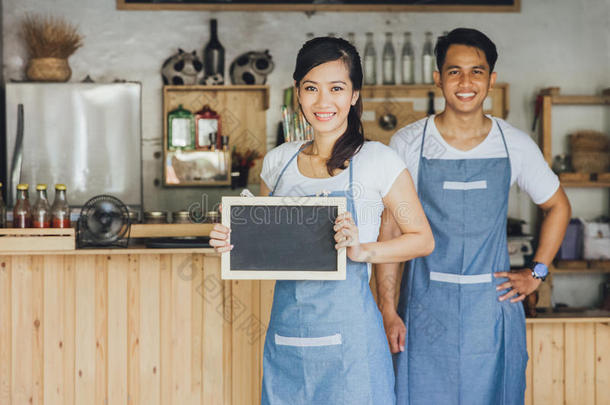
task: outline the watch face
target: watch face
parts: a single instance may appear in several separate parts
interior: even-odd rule
[[[548,273],[548,268],[545,264],[541,263],[537,263],[534,267],[534,269],[533,270],[538,277],[546,277]]]

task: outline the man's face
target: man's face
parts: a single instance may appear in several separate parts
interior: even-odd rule
[[[496,73],[491,73],[486,57],[483,51],[477,48],[459,44],[449,46],[441,72],[434,72],[434,79],[436,84],[443,92],[446,102],[446,109],[459,114],[468,114],[482,111],[483,103],[489,91],[494,85],[496,78]]]

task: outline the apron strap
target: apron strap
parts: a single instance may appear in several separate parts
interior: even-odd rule
[[[284,173],[293,160],[296,158],[303,149],[313,142],[314,141],[309,141],[300,146],[297,152],[290,158],[281,171],[276,181],[272,191],[271,191],[269,195],[272,196],[274,195],[276,191],[280,181]]]
[[[357,211],[355,206],[355,202],[353,190],[353,158],[350,158],[349,163],[349,186],[347,196],[348,200],[351,200],[352,208],[352,213],[355,224],[358,226],[358,218]]]
[[[512,177],[512,168],[511,164],[509,151],[507,145],[504,133],[502,129],[498,120],[494,119],[498,128],[500,132],[505,149],[508,161],[509,171],[509,179],[513,178]],[[510,179],[509,182],[510,184]]]

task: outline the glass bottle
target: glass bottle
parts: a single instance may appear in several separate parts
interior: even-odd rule
[[[210,39],[203,51],[204,59],[204,70],[206,79],[217,75],[214,81],[215,84],[224,84],[224,74],[225,52],[224,48],[218,40],[217,29],[217,20],[213,18],[210,22]]]
[[[387,32],[385,35],[386,37],[382,57],[382,83],[385,85],[391,85],[395,84],[395,60],[396,60],[394,48],[392,42],[392,33]]]
[[[70,219],[70,210],[69,205],[67,201],[66,194],[66,186],[63,184],[55,184],[55,196],[54,201],[51,207],[51,220],[53,228],[71,228]]]
[[[422,56],[422,79],[423,83],[428,84],[432,84],[433,82],[434,60],[432,37],[433,34],[430,31],[425,33],[426,38],[423,49]]]
[[[366,42],[365,47],[363,64],[364,72],[364,85],[374,85],[377,83],[376,76],[376,53],[373,41],[373,33],[367,31],[366,36]]]
[[[402,84],[412,84],[415,82],[414,77],[414,54],[413,47],[411,41],[411,32],[404,32],[404,42],[402,50],[401,62],[402,72]]]
[[[17,184],[17,199],[13,211],[13,228],[30,228],[32,220],[32,212],[31,207],[29,201],[29,184]]]
[[[34,228],[51,228],[51,215],[49,203],[47,197],[47,184],[38,184],[36,187],[37,195],[37,199],[35,203],[32,208],[32,222]]]
[[[6,206],[3,199],[2,194],[2,184],[0,181],[0,228],[5,228],[6,226]]]
[[[350,42],[353,46],[357,45],[355,43],[355,33],[351,32],[350,31],[347,35],[348,42]]]

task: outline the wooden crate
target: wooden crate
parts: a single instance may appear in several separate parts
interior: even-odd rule
[[[35,228],[28,228],[24,229],[18,228],[6,228],[0,230],[0,252],[15,251],[42,251],[71,250],[75,249],[75,228],[65,228],[61,229],[53,228],[45,228],[41,229]]]

